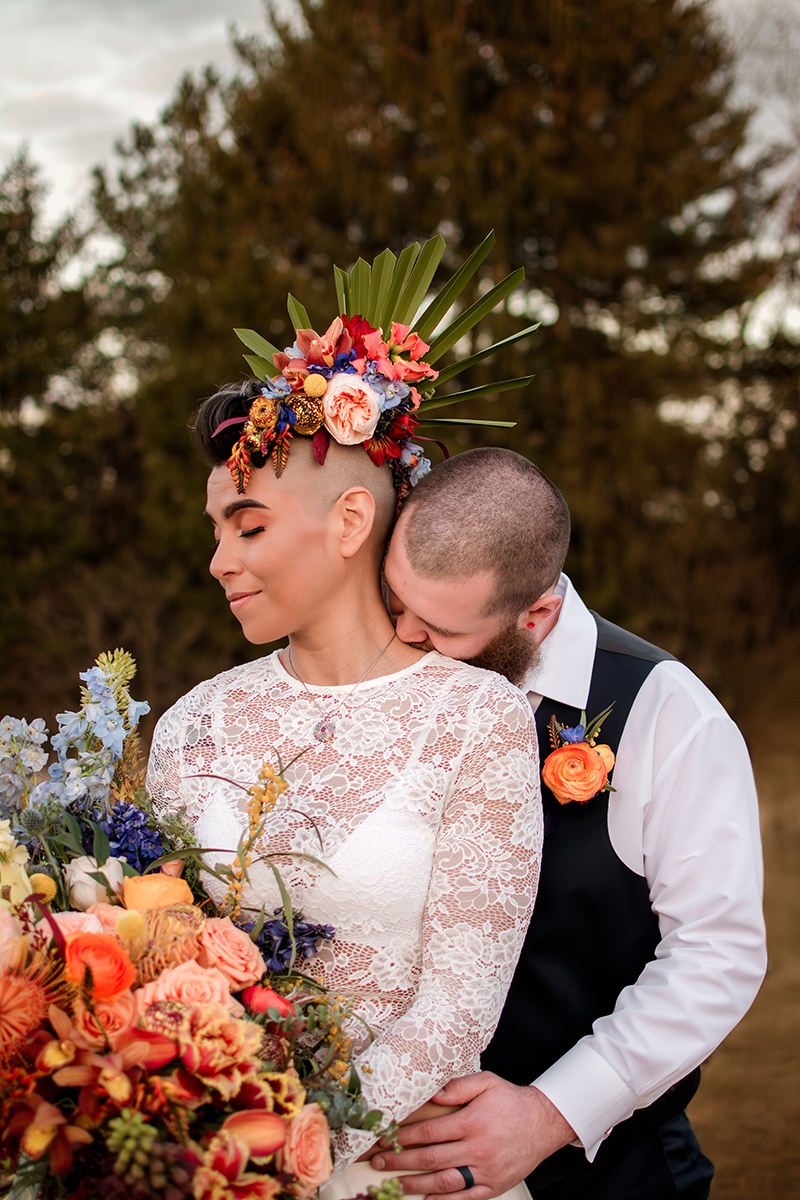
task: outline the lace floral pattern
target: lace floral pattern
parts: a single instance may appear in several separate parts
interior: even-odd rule
[[[351,688],[304,688],[282,667],[277,654],[237,667],[197,686],[165,713],[156,727],[148,774],[149,790],[163,809],[185,806],[200,844],[220,851],[211,862],[228,858],[244,829],[246,793],[209,774],[251,784],[264,758],[286,762],[306,751],[285,773],[290,787],[267,819],[263,850],[271,853],[300,852],[320,858],[330,870],[295,856],[276,860],[293,903],[310,920],[334,924],[338,937],[314,962],[328,989],[355,1001],[354,1008],[377,1036],[370,1045],[355,1021],[351,1033],[363,1046],[356,1061],[368,1100],[400,1121],[451,1078],[478,1069],[479,1055],[495,1028],[529,920],[538,879],[541,839],[537,746],[530,709],[522,694],[498,677],[432,653],[410,668]],[[244,903],[270,911],[281,902],[270,866],[257,862]],[[337,1167],[361,1154],[373,1140],[369,1133],[337,1134]],[[334,706],[344,697],[333,742],[318,744],[311,731],[321,712]]]

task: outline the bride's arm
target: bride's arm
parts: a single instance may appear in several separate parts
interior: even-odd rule
[[[369,1104],[402,1121],[449,1080],[475,1069],[476,1059],[495,1029],[529,921],[537,885],[541,845],[541,814],[536,736],[530,709],[520,693],[494,676],[481,688],[463,724],[464,743],[438,829],[433,865],[422,922],[422,959],[419,986],[412,1005],[357,1058],[356,1063]],[[343,1131],[336,1135],[337,1166],[364,1153],[373,1136]]]

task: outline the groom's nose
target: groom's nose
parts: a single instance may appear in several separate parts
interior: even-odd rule
[[[413,614],[401,609],[401,611],[392,613],[397,635],[401,641],[426,649],[432,649],[433,647],[429,639],[429,632],[423,623]]]

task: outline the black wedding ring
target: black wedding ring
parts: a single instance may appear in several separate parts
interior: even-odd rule
[[[476,1184],[472,1173],[469,1167],[465,1166],[461,1166],[456,1168],[462,1177],[464,1182],[464,1189],[470,1189]]]

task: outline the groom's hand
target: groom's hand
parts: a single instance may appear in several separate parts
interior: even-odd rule
[[[399,1170],[419,1173],[401,1177],[404,1192],[435,1196],[437,1200],[489,1200],[519,1183],[544,1159],[576,1138],[573,1130],[547,1098],[535,1088],[516,1086],[486,1071],[453,1081],[433,1097],[434,1104],[463,1106],[457,1112],[401,1126],[397,1138],[403,1149],[398,1153],[380,1147],[370,1161],[375,1168],[390,1174]],[[457,1167],[467,1166],[475,1179],[474,1187],[467,1189]]]

